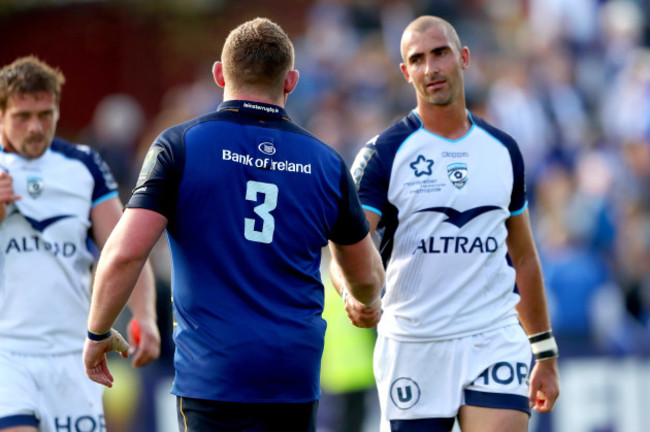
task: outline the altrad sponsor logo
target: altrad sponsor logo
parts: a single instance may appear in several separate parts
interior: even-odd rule
[[[488,237],[484,238],[476,237],[472,239],[468,237],[460,236],[446,236],[432,237],[421,239],[412,254],[419,252],[424,253],[461,253],[468,254],[477,252],[482,253],[490,253],[495,252],[498,248],[498,241],[493,237]]]
[[[37,236],[25,236],[23,237],[13,238],[8,241],[5,250],[5,254],[14,253],[46,252],[51,253],[55,256],[61,256],[67,258],[74,256],[77,250],[77,246],[71,242],[54,242],[46,241]]]
[[[499,244],[497,240],[493,236],[472,238],[465,236],[432,236],[419,240],[412,253],[444,253],[468,254],[475,253],[492,253],[498,250]],[[461,212],[449,207],[433,207],[422,209],[416,212],[429,212],[440,213],[446,216],[443,222],[449,223],[459,228],[461,228],[473,219],[488,212],[502,209],[497,206],[480,206]]]
[[[32,235],[30,236],[15,237],[8,240],[4,252],[5,254],[14,253],[21,253],[44,252],[50,253],[56,256],[61,256],[66,258],[73,257],[77,251],[77,244],[67,241],[57,241],[45,240],[39,235]],[[54,217],[48,218],[41,221],[25,216],[24,216],[35,232],[42,233],[50,226],[57,222],[65,219],[75,217],[72,215],[61,215]]]

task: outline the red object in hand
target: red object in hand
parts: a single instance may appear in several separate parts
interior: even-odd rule
[[[134,340],[137,346],[140,342],[140,327],[138,321],[134,318],[132,318],[129,324],[129,331]]]

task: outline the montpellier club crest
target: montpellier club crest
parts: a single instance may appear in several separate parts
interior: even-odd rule
[[[468,173],[467,164],[459,162],[460,163],[453,163],[448,165],[447,168],[448,176],[453,185],[460,190],[466,184],[468,177]]]
[[[27,190],[29,194],[32,198],[37,198],[41,196],[43,192],[44,188],[44,180],[40,177],[33,176],[27,178]]]

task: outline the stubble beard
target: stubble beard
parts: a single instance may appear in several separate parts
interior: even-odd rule
[[[19,153],[24,157],[30,159],[36,159],[44,154],[49,145],[48,141],[48,137],[42,133],[32,135],[25,139],[20,147],[20,152],[16,151],[19,150],[14,146],[15,151]]]
[[[422,99],[431,105],[444,107],[450,105],[453,101],[453,89],[449,87],[449,82],[447,81],[445,88],[430,90],[432,89],[427,88],[427,82],[423,83],[420,91]]]
[[[428,104],[436,106],[446,106],[450,105],[453,101],[453,96],[451,91],[438,91],[440,92],[428,93],[424,92],[424,99]]]

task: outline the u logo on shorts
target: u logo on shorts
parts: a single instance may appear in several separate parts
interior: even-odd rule
[[[392,401],[395,406],[400,409],[405,410],[409,409],[415,405],[420,400],[420,390],[418,384],[412,379],[404,377],[400,377],[391,384],[390,395]]]

